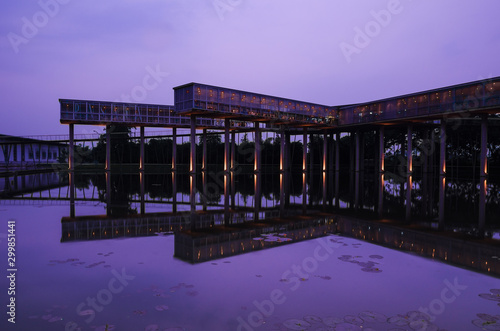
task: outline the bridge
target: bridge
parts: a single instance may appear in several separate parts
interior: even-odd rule
[[[225,143],[224,170],[231,171],[230,142],[234,142],[234,131],[253,130],[255,134],[255,171],[261,171],[260,155],[261,129],[279,131],[285,139],[281,139],[281,155],[280,170],[289,169],[289,135],[302,133],[304,145],[307,145],[307,131],[324,134],[323,158],[322,171],[338,169],[338,143],[341,133],[350,132],[354,134],[355,171],[359,171],[362,160],[362,141],[363,131],[376,130],[379,137],[378,148],[378,170],[384,172],[384,127],[391,125],[404,125],[407,129],[407,173],[412,174],[413,126],[417,123],[430,123],[440,126],[440,174],[446,176],[445,154],[446,125],[447,119],[481,117],[481,176],[487,177],[487,138],[488,120],[492,114],[500,113],[500,76],[467,83],[352,105],[329,106],[232,89],[196,83],[185,84],[174,88],[174,106],[130,103],[60,99],[61,123],[69,125],[70,146],[73,146],[74,124],[95,125],[106,125],[107,151],[106,170],[111,170],[110,153],[110,125],[140,126],[141,152],[139,169],[144,170],[144,127],[159,127],[172,128],[174,140],[177,128],[191,128],[190,173],[198,172],[195,150],[196,130],[203,130],[202,140],[206,142],[206,129],[223,130]],[[70,147],[69,170],[74,169],[73,147]],[[305,161],[308,151],[304,148],[303,171],[308,167]],[[174,149],[172,157],[172,171],[176,169]],[[328,154],[332,158],[336,162],[328,162]]]

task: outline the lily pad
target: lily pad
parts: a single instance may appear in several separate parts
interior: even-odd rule
[[[387,321],[387,317],[385,315],[378,313],[370,311],[364,311],[359,314],[359,317],[365,321],[366,322],[372,323],[373,322],[385,322]]]
[[[343,323],[341,324],[337,324],[335,328],[336,331],[351,331],[360,330],[360,326],[354,324],[348,323]]]
[[[500,324],[495,321],[495,322],[486,321],[481,319],[477,319],[472,321],[472,324],[484,330],[500,330]]]
[[[284,326],[291,330],[305,330],[312,325],[304,320],[294,319],[290,319],[283,322],[283,324]]]
[[[373,268],[374,267],[370,268],[362,268],[361,270],[365,272],[375,273],[379,273],[383,271],[382,270],[378,268]]]
[[[309,323],[322,323],[322,319],[320,317],[312,315],[307,315],[309,316],[304,316],[304,320]]]
[[[344,318],[345,321],[350,324],[358,325],[362,325],[364,321],[360,318],[356,316],[352,315],[346,315]]]
[[[323,323],[328,326],[334,327],[338,324],[342,323],[345,321],[341,318],[335,317],[327,317],[323,318]]]
[[[397,326],[404,326],[408,325],[409,322],[408,319],[401,315],[395,315],[397,316],[393,316],[388,319],[387,322],[391,324],[395,324]]]
[[[499,318],[495,316],[490,315],[485,313],[480,313],[476,315],[481,319],[485,321],[491,322],[495,322],[499,320]]]

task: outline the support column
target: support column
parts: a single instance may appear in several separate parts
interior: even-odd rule
[[[445,208],[445,192],[446,182],[446,178],[444,175],[439,177],[439,197],[438,218],[438,228],[443,230],[444,226]]]
[[[260,172],[261,170],[261,148],[262,150],[261,143],[261,135],[260,124],[257,122],[254,123],[255,129],[255,138],[254,163],[254,171],[256,172]]]
[[[412,185],[412,176],[408,176],[407,178],[406,195],[406,216],[405,218],[407,222],[411,221],[411,205]]]
[[[236,150],[235,146],[236,144],[236,136],[235,131],[232,131],[231,134],[231,163],[230,170],[234,171],[234,170],[236,166],[235,162]]]
[[[229,132],[230,126],[230,119],[226,118],[225,121],[225,126],[224,145],[224,171],[229,171],[230,165],[230,147],[229,143],[230,137],[230,130]]]
[[[423,141],[421,154],[422,160],[422,164],[423,168],[422,171],[424,174],[428,173],[429,169],[429,154],[432,147],[428,145],[431,143],[434,143],[429,140],[429,129],[425,127],[424,132],[424,139]]]
[[[141,171],[139,174],[140,178],[140,211],[141,215],[145,214],[145,177],[144,172]]]
[[[171,169],[173,172],[176,171],[176,159],[177,141],[177,137],[176,128],[172,128],[172,150]]]
[[[304,170],[302,174],[302,212],[303,214],[307,214],[307,172]]]
[[[379,173],[383,173],[385,170],[385,141],[384,143],[385,137],[385,131],[383,126],[379,126],[379,144],[378,148],[379,152],[379,159],[378,161]]]
[[[280,149],[280,171],[284,171],[285,169],[285,162],[286,164],[285,158],[286,160],[285,151],[285,142],[286,138],[285,137],[285,133],[283,127],[281,129]]]
[[[69,153],[68,160],[69,170],[72,171],[74,170],[74,124],[69,124]]]
[[[230,224],[229,202],[230,200],[230,178],[231,174],[229,172],[225,172],[223,176],[224,176],[224,223],[226,226]]]
[[[191,120],[190,143],[190,172],[192,173],[196,173],[196,116],[192,114],[190,118]]]
[[[176,213],[177,211],[177,176],[175,172],[172,172],[172,212]]]
[[[106,127],[106,157],[105,170],[110,172],[111,168],[111,127],[112,126],[108,125]]]
[[[334,168],[334,136],[333,131],[330,131],[328,142],[328,170],[329,172],[333,172]]]
[[[304,127],[303,130],[303,163],[302,168],[303,172],[306,172],[307,170],[307,127]],[[305,192],[304,193],[305,195]]]
[[[487,163],[487,138],[488,130],[487,123],[488,119],[487,115],[483,115],[481,119],[481,140],[480,145],[481,143],[480,150],[480,176],[485,178],[488,174]]]
[[[413,157],[412,153],[413,149],[412,141],[413,133],[413,129],[411,124],[409,124],[407,130],[407,168],[406,166],[407,174],[410,175],[413,171]]]
[[[336,133],[335,144],[335,171],[338,172],[340,171],[340,132],[338,132]]]
[[[378,187],[378,200],[377,209],[379,218],[381,218],[383,216],[383,212],[384,192],[384,186],[385,184],[384,175],[382,172],[377,176],[379,176]]]
[[[70,171],[68,175],[69,176],[69,180],[70,200],[70,217],[73,218],[75,217],[75,185],[74,176],[75,176],[74,172]]]
[[[360,161],[361,163],[360,157],[361,159],[360,152],[360,132],[358,131],[356,131],[355,136],[355,149],[354,147],[355,153],[355,171],[358,172],[360,171]]]
[[[109,172],[105,172],[106,186],[106,211],[108,216],[112,215],[111,214],[112,206],[111,194],[112,196],[111,187],[111,173]]]
[[[261,174],[257,172],[254,176],[254,193],[255,191],[254,198],[254,221],[258,221],[259,219],[259,215],[261,207],[262,192],[261,189]]]
[[[313,134],[310,134],[309,137],[311,145],[311,147],[309,150],[309,158],[310,156],[309,169],[311,173],[312,173],[314,169],[314,146],[312,145],[313,141],[314,143]]]
[[[326,129],[323,135],[323,157],[322,166],[322,170],[325,171],[327,170],[327,165],[328,147],[327,149],[328,143],[328,137]]]
[[[484,230],[486,218],[486,207],[487,185],[487,179],[483,176],[480,180],[480,188],[479,201],[478,222],[478,227],[482,235],[484,232]]]
[[[140,128],[140,165],[139,167],[140,171],[144,171],[145,167],[144,163],[145,161],[145,155],[144,132],[144,128],[142,125]]]
[[[444,119],[441,120],[440,131],[440,167],[439,171],[441,176],[445,176],[446,174],[446,123]]]
[[[285,166],[285,170],[288,171],[291,169],[291,152],[290,133],[286,131],[285,130],[284,136],[285,134],[285,160],[284,164]]]
[[[203,129],[202,138],[203,151],[202,156],[202,171],[207,171],[207,129]]]

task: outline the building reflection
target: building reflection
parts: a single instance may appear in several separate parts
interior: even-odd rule
[[[434,176],[425,173],[399,176],[387,171],[375,174],[335,171],[309,171],[265,173],[205,172],[198,174],[153,174],[141,172],[132,174],[117,174],[109,172],[90,175],[72,172],[19,176],[14,180],[21,194],[11,193],[0,200],[1,204],[65,203],[69,204],[69,216],[61,219],[61,242],[110,239],[144,236],[175,235],[175,255],[186,262],[195,263],[322,236],[331,233],[338,233],[394,248],[401,249],[480,271],[500,275],[494,256],[500,256],[500,233],[497,222],[500,211],[500,186],[494,178],[481,177],[474,181],[445,176]],[[103,204],[105,212],[98,216],[79,215],[79,205],[88,204]],[[266,236],[271,236],[272,240],[266,241]]]

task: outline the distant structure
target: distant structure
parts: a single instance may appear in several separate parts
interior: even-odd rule
[[[66,155],[68,150],[68,144],[52,141],[45,141],[36,139],[0,134],[0,144],[1,148],[0,159],[0,168],[34,168],[59,163],[59,159],[62,154]]]
[[[354,139],[351,151],[354,162],[353,169],[357,172],[362,171],[364,156],[364,133],[375,132],[378,137],[376,145],[377,157],[377,172],[384,173],[385,141],[384,127],[398,127],[406,134],[406,171],[409,176],[413,173],[414,131],[422,128],[424,137],[428,137],[435,126],[439,125],[439,174],[446,177],[446,128],[448,120],[455,119],[460,120],[475,117],[480,121],[480,176],[484,178],[488,175],[488,118],[500,112],[500,76],[487,79],[352,105],[329,106],[197,83],[186,84],[174,88],[174,105],[156,105],[83,100],[60,99],[60,123],[69,125],[69,149],[68,164],[69,170],[74,170],[74,125],[106,125],[106,171],[111,170],[111,125],[122,125],[140,128],[140,170],[144,170],[144,127],[159,127],[172,128],[174,142],[177,128],[190,128],[190,172],[196,174],[199,168],[205,169],[207,151],[204,146],[201,165],[196,158],[196,130],[203,130],[202,142],[206,146],[206,129],[224,131],[224,170],[228,172],[233,169],[231,156],[234,144],[234,133],[251,130],[255,133],[255,173],[261,170],[261,134],[264,130],[277,132],[286,139],[281,139],[280,162],[280,171],[290,170],[290,135],[303,135],[303,146],[307,146],[308,134],[319,134],[323,135],[322,171],[339,170],[339,143],[341,134],[350,133]],[[303,171],[307,170],[307,148],[303,148]],[[172,172],[176,167],[176,150],[172,150]],[[429,159],[423,161],[424,168],[428,165]]]

